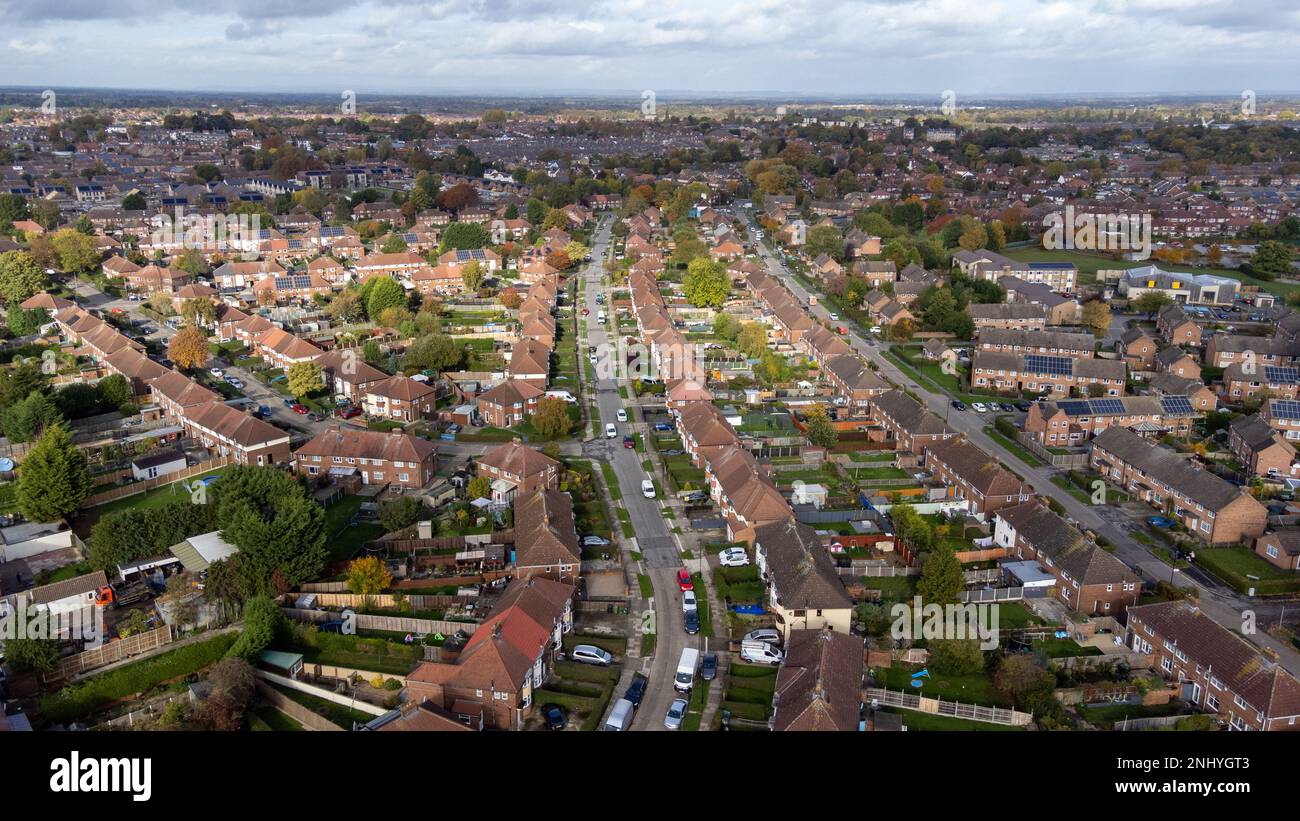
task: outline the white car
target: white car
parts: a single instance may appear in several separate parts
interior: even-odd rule
[[[653,481],[649,479],[644,479],[641,485],[643,496],[651,499],[656,498],[656,490]]]
[[[612,663],[614,657],[608,652],[593,645],[580,644],[574,647],[570,655],[571,659],[576,662],[601,666],[607,666]]]
[[[683,719],[688,709],[688,702],[684,699],[675,699],[670,705],[667,711],[664,721],[665,728],[671,730],[677,730],[681,728]]]
[[[882,328],[879,326],[874,326],[869,329],[872,334],[878,335],[882,333]]]
[[[972,408],[975,412],[979,413],[983,413],[987,411],[986,406],[982,403],[977,402],[972,404]]]
[[[606,438],[615,438],[617,435],[617,429],[613,423],[607,423],[605,426],[605,432]]]
[[[220,368],[213,368],[209,369],[209,373],[214,377],[219,378],[224,378],[224,371]]]
[[[698,606],[696,596],[693,590],[683,591],[682,598],[682,603],[683,611],[686,612],[694,610],[697,610]]]
[[[621,408],[616,411],[616,417],[619,422],[627,422],[628,418],[627,411]]]
[[[720,552],[719,559],[721,565],[727,567],[740,567],[749,565],[749,558],[745,548],[734,547],[728,548]]]
[[[839,321],[839,317],[838,314],[834,313],[829,313],[828,318],[832,321]]]

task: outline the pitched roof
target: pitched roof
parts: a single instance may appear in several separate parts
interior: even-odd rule
[[[536,449],[523,444],[520,439],[516,438],[492,449],[477,458],[478,464],[490,466],[508,474],[523,477],[527,477],[558,468],[560,463]]]
[[[1093,438],[1093,446],[1109,453],[1212,511],[1217,511],[1242,498],[1248,499],[1258,506],[1257,502],[1237,487],[1217,476],[1199,468],[1170,450],[1155,445],[1127,428],[1111,426]]]
[[[1071,579],[1081,584],[1102,584],[1140,581],[1139,577],[1124,562],[1087,539],[1078,530],[1045,506],[1035,501],[1031,501],[998,510],[995,516],[1003,519],[1029,544],[1044,554],[1065,571]]]
[[[396,431],[388,432],[364,430],[348,426],[326,430],[315,436],[296,451],[294,455],[353,458],[382,459],[386,461],[420,462],[437,453],[438,448],[434,443],[418,437]]]
[[[365,388],[366,393],[409,402],[418,401],[436,393],[435,389],[423,382],[411,379],[402,375],[395,375],[370,385]]]
[[[776,706],[772,724],[773,731],[856,731],[859,725],[864,665],[864,644],[862,639],[849,634],[823,630],[791,630],[786,646],[784,662],[778,674],[775,688]]]
[[[518,495],[514,503],[514,531],[517,568],[579,563],[581,556],[574,521],[572,500],[568,494],[551,488]]]
[[[1031,488],[1005,469],[992,457],[976,446],[963,439],[952,438],[931,444],[926,447],[927,458],[932,455],[984,496],[1009,496],[1031,493]]]
[[[767,568],[779,603],[786,608],[809,609],[840,609],[852,607],[852,603],[843,586],[826,550],[812,528],[791,520],[786,520],[762,525],[755,529],[754,541],[756,546],[761,545],[766,557]]]
[[[97,591],[101,588],[108,585],[108,580],[104,571],[100,570],[69,579],[33,588],[26,593],[32,604],[47,604],[67,598]]]

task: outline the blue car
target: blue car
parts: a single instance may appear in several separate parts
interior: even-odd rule
[[[1158,528],[1172,528],[1176,523],[1174,520],[1163,516],[1152,516],[1148,518],[1147,522],[1150,526]]]
[[[287,398],[283,400],[284,406],[288,408],[293,408],[297,403],[296,399],[291,398]]]
[[[664,423],[659,423],[654,426],[655,431],[670,431],[674,429],[674,427],[672,424]]]

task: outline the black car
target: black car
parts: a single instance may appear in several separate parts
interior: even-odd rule
[[[966,411],[966,405],[962,402],[958,400],[951,400],[951,407],[957,410],[962,411]]]
[[[633,680],[623,697],[631,703],[638,708],[647,689],[648,679],[640,674],[634,676]]]
[[[708,654],[703,657],[699,674],[701,679],[707,681],[711,681],[715,679],[718,665],[718,659],[716,654]]]
[[[549,729],[558,731],[565,728],[567,721],[564,711],[560,706],[553,704],[548,704],[542,709]]]
[[[700,622],[697,610],[691,610],[685,612],[684,619],[684,629],[687,634],[698,634],[700,630]]]
[[[1030,403],[1021,401],[1023,402],[1017,402],[1014,406],[1016,410],[1027,413],[1030,409]]]

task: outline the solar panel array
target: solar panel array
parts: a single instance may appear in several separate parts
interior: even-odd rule
[[[344,227],[340,226],[322,226],[320,229],[320,236],[323,238],[340,237],[345,236]]]
[[[1024,358],[1026,368],[1034,372],[1055,375],[1072,375],[1072,360],[1068,358],[1039,355],[1029,355]]]
[[[1264,371],[1266,380],[1271,383],[1293,383],[1300,382],[1300,369],[1292,367],[1264,366]]]
[[[1087,400],[1071,400],[1057,403],[1059,408],[1070,416],[1079,416],[1086,415],[1092,412]]]
[[[1193,408],[1189,398],[1182,396],[1165,396],[1160,399],[1161,407],[1165,414],[1172,415],[1191,415],[1193,412]]]
[[[275,280],[275,286],[277,290],[304,289],[311,287],[311,277],[308,275],[292,275],[287,277],[277,277]]]
[[[1300,420],[1300,401],[1292,400],[1283,400],[1275,399],[1270,402],[1270,409],[1273,415],[1281,419],[1296,420]]]
[[[1094,413],[1101,414],[1121,414],[1125,413],[1125,407],[1123,401],[1118,399],[1097,399],[1090,402],[1091,407]]]

